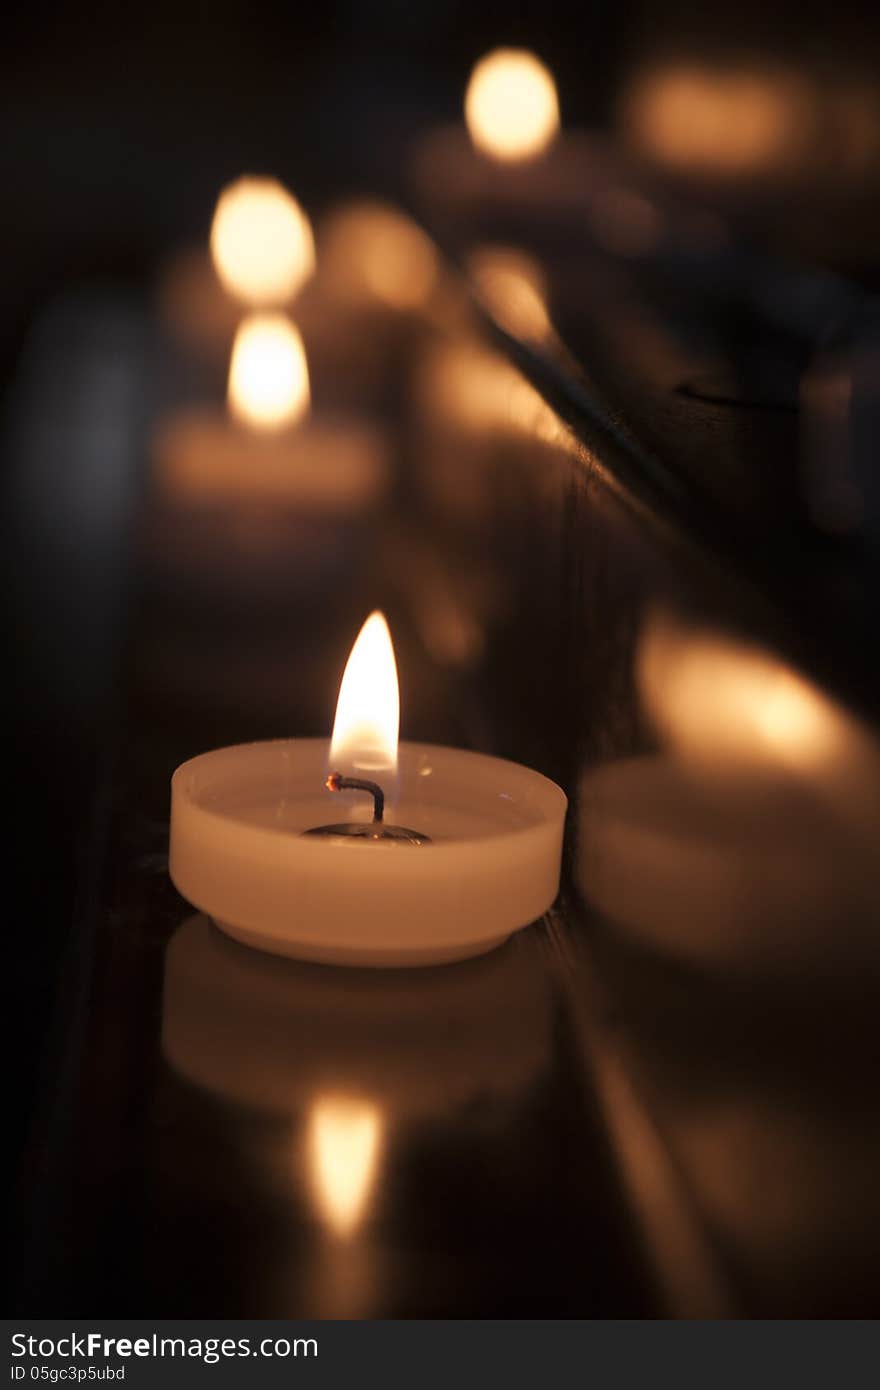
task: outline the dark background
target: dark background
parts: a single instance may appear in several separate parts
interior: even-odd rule
[[[474,4],[467,0],[316,0],[310,5],[220,0],[201,6],[156,0],[148,5],[16,4],[4,10],[0,75],[3,138],[0,153],[0,371],[3,445],[14,441],[27,396],[27,364],[33,326],[48,304],[73,291],[132,294],[148,300],[156,269],[172,247],[205,235],[218,188],[243,171],[270,171],[288,183],[311,209],[335,195],[364,189],[405,198],[405,154],[418,132],[458,115],[469,70],[481,53],[500,44],[527,45],[540,53],[556,74],[566,124],[606,126],[622,74],[638,54],[672,48],[719,53],[747,50],[790,60],[836,57],[876,73],[880,19],[857,6],[733,4]],[[100,872],[99,843],[114,755],[114,715],[129,577],[124,544],[84,568],[80,556],[46,548],[36,539],[4,454],[3,610],[11,643],[7,716],[11,866],[7,926],[16,1037],[12,1114],[17,1132],[25,1134],[51,1018],[56,983],[74,923],[87,915]]]

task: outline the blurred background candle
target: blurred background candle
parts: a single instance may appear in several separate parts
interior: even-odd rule
[[[623,80],[617,99],[616,123],[624,149],[650,178],[735,218],[764,238],[811,256],[821,245],[849,261],[861,261],[869,252],[865,241],[876,227],[876,190],[880,172],[880,99],[873,77],[862,71],[840,72],[833,62],[790,62],[734,46],[722,56],[715,46],[641,57]]]
[[[448,312],[452,281],[432,240],[403,209],[378,199],[354,199],[330,206],[317,223],[318,272],[298,303],[297,312],[319,397],[356,409],[393,413],[399,409],[400,393],[437,319]]]
[[[584,181],[590,179],[602,161],[593,141],[582,132],[562,129],[559,98],[553,73],[537,55],[526,49],[499,48],[487,54],[474,65],[464,94],[463,122],[433,130],[419,141],[412,154],[412,177],[417,200],[429,223],[447,234],[491,235],[536,226],[547,228],[582,205]]]
[[[184,350],[221,367],[228,359],[231,343],[243,313],[253,309],[278,309],[289,307],[315,271],[315,245],[310,221],[296,199],[276,178],[243,176],[221,191],[213,215],[208,246],[191,246],[175,254],[164,267],[158,285],[159,313],[172,339]]]
[[[310,415],[309,373],[301,336],[294,322],[277,313],[253,315],[243,321],[236,336],[230,364],[227,411],[204,406],[179,411],[160,424],[155,443],[155,494],[152,555],[158,564],[211,586],[232,584],[265,592],[318,570],[354,559],[355,536],[350,528],[369,519],[381,501],[390,479],[387,450],[380,430],[355,419]]]

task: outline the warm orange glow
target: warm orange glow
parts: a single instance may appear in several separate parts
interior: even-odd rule
[[[471,139],[480,151],[499,161],[514,162],[531,159],[543,152],[557,135],[560,122],[558,101],[554,79],[544,64],[527,50],[497,49],[477,63],[470,78],[465,101],[465,116]]]
[[[321,268],[322,283],[341,298],[352,300],[377,300],[394,309],[404,311],[418,308],[426,303],[434,286],[437,273],[437,257],[431,241],[409,217],[392,207],[376,202],[364,202],[345,207],[334,214],[320,230]]]
[[[312,230],[308,219],[296,200],[276,179],[244,177],[224,189],[218,201],[211,230],[211,252],[216,271],[225,288],[239,299],[256,306],[280,305],[291,300],[314,270],[315,258]]]
[[[380,1108],[374,1102],[345,1096],[322,1095],[312,1104],[308,1124],[308,1166],[316,1205],[322,1217],[337,1236],[350,1237],[364,1218],[375,1182],[381,1150],[383,1119]]]
[[[810,103],[801,83],[792,74],[756,68],[716,68],[696,64],[670,66],[637,75],[625,100],[623,118],[630,134],[640,147],[664,164],[686,170],[697,170],[732,175],[777,169],[790,161],[809,128]]]
[[[331,743],[330,760],[334,767],[354,767],[359,769],[396,772],[399,731],[399,690],[396,664],[390,632],[383,614],[375,610],[365,622],[352,649],[341,682]]]
[[[846,726],[842,712],[814,686],[769,653],[706,631],[692,630],[668,614],[658,613],[649,621],[642,638],[639,657],[639,685],[648,710],[670,741],[686,752],[710,760],[761,760],[803,770],[832,762],[846,745]]]
[[[469,259],[468,266],[477,294],[493,318],[512,336],[528,341],[545,341],[552,331],[546,305],[546,279],[540,265],[530,256],[514,249],[502,247],[483,247],[475,251]]]
[[[232,351],[228,387],[229,406],[239,420],[250,426],[263,429],[278,429],[293,424],[307,413],[310,402],[308,370],[302,338],[296,326],[282,314],[254,314],[245,319],[237,332]]]
[[[662,229],[662,218],[658,209],[643,195],[625,188],[610,188],[596,194],[589,211],[589,219],[592,232],[599,244],[614,254],[626,257],[644,255],[655,247]]]
[[[426,359],[421,371],[418,390],[426,412],[471,434],[500,433],[536,439],[567,448],[571,438],[559,418],[538,392],[506,359],[476,343],[453,343],[442,347]]]

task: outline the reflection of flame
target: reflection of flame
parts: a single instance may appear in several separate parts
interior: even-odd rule
[[[480,345],[454,343],[442,347],[427,358],[422,370],[418,388],[425,410],[467,432],[477,434],[500,432],[520,437],[533,438],[567,449],[571,444],[571,438],[560,419],[535,388],[505,359]]]
[[[308,219],[293,196],[275,179],[245,177],[226,188],[218,200],[211,231],[211,252],[216,270],[225,288],[241,299],[256,305],[282,304],[293,297],[313,271],[315,258],[312,232]]]
[[[829,762],[840,750],[846,737],[841,713],[822,693],[770,654],[708,632],[691,631],[667,614],[657,614],[650,620],[644,632],[639,654],[639,682],[644,701],[657,723],[673,743],[694,754],[715,760],[727,758],[771,758],[784,764],[805,767]]]
[[[483,247],[475,251],[469,259],[468,266],[479,296],[496,321],[513,336],[528,341],[544,341],[552,331],[546,305],[546,279],[539,264],[525,253],[505,247]]]
[[[330,760],[333,765],[352,766],[362,769],[396,771],[399,730],[399,691],[396,664],[390,632],[383,614],[375,610],[365,622],[352,649],[341,682],[331,743]]]
[[[638,75],[625,99],[624,120],[637,143],[650,154],[669,166],[734,174],[779,167],[793,154],[807,126],[810,107],[800,84],[792,74],[745,68],[715,69],[694,64],[671,66]]]
[[[243,321],[236,335],[231,358],[228,389],[230,408],[243,423],[261,428],[274,429],[289,425],[302,418],[308,410],[310,398],[308,371],[303,343],[297,327],[282,314],[260,314],[250,316]]]
[[[308,1162],[316,1204],[323,1218],[337,1235],[347,1237],[353,1233],[364,1217],[376,1176],[381,1145],[383,1124],[381,1110],[376,1104],[365,1100],[333,1095],[323,1095],[312,1104],[308,1124]]]
[[[559,110],[555,83],[549,70],[532,54],[526,50],[498,49],[482,59],[473,70],[466,94],[465,115],[471,138],[478,149],[499,161],[512,162],[526,160],[544,152],[559,130]]]
[[[437,271],[437,258],[431,241],[410,218],[400,211],[377,202],[365,202],[346,207],[333,215],[321,229],[320,238],[322,282],[342,297],[352,299],[376,299],[398,310],[416,309],[427,301],[434,285]]]

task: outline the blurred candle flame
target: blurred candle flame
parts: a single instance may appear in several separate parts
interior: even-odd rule
[[[832,764],[848,743],[847,723],[837,706],[807,680],[770,653],[708,631],[691,630],[671,614],[658,610],[651,616],[642,635],[638,665],[640,690],[649,712],[670,743],[693,756],[715,762],[728,760],[747,763],[756,759],[803,771]]]
[[[273,430],[294,424],[305,416],[310,406],[309,376],[303,341],[297,328],[284,314],[255,314],[247,317],[240,326],[235,338],[231,358],[228,387],[228,399],[231,410],[241,422],[260,429]]]
[[[365,622],[352,649],[341,682],[331,743],[330,758],[332,766],[351,766],[364,770],[396,772],[399,734],[399,686],[393,645],[386,619],[380,611],[374,611]]]
[[[211,253],[215,268],[224,287],[239,299],[256,306],[280,305],[292,299],[313,272],[315,263],[314,240],[309,221],[296,199],[276,179],[243,177],[222,191],[216,207],[210,237]]]
[[[631,137],[640,148],[669,167],[731,176],[780,169],[798,154],[809,127],[810,105],[803,85],[792,72],[754,67],[716,67],[694,63],[659,67],[636,74],[624,96],[623,119]]]
[[[337,1236],[350,1237],[364,1218],[375,1181],[382,1142],[383,1118],[379,1106],[365,1099],[328,1094],[319,1096],[311,1107],[308,1123],[308,1163],[316,1205],[321,1215]]]
[[[472,141],[480,151],[501,162],[518,162],[532,159],[546,150],[558,133],[560,122],[557,92],[552,74],[538,58],[527,50],[498,48],[475,65],[468,85],[465,102],[465,118]]]

